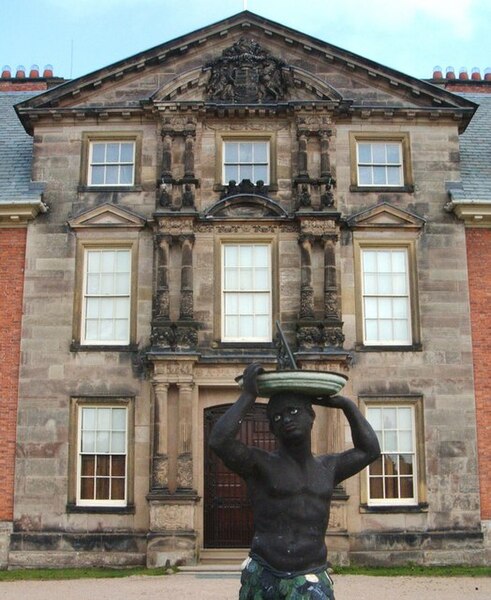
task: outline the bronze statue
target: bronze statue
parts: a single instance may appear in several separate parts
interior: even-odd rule
[[[334,600],[332,582],[327,572],[327,552],[325,537],[328,524],[331,496],[336,485],[357,473],[380,456],[380,448],[375,432],[352,401],[339,395],[316,398],[290,392],[278,393],[270,397],[267,410],[271,430],[278,440],[278,449],[273,452],[247,446],[236,439],[241,421],[254,404],[258,394],[257,377],[264,371],[259,364],[253,363],[244,370],[242,392],[237,400],[217,422],[211,434],[210,446],[229,468],[238,474],[246,481],[254,517],[254,534],[249,557],[243,567],[239,600],[310,598]],[[343,410],[351,429],[354,448],[337,454],[313,456],[311,448],[311,432],[315,416],[311,401],[319,405]]]

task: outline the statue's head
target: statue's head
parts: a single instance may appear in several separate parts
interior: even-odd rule
[[[302,394],[287,392],[281,392],[271,396],[266,409],[271,431],[274,435],[280,439],[285,440],[303,437],[310,434],[315,417],[315,415],[310,398]]]

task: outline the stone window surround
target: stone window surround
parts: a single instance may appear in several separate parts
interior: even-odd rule
[[[367,192],[388,191],[412,193],[414,190],[414,185],[411,161],[411,153],[409,132],[381,132],[383,131],[371,132],[364,131],[362,132],[350,131],[349,135],[350,157],[350,191],[355,192]],[[403,186],[362,186],[358,184],[357,142],[398,142],[401,144],[402,156]]]
[[[115,131],[87,131],[82,134],[81,166],[80,171],[80,183],[78,191],[137,191],[141,189],[142,151],[142,141],[143,135],[141,131],[129,130],[127,131],[121,130]],[[134,181],[132,185],[89,185],[89,162],[91,142],[126,142],[135,142],[134,161]]]
[[[412,351],[421,350],[421,339],[418,295],[417,280],[416,245],[415,235],[410,232],[396,232],[399,237],[373,237],[362,232],[355,232],[353,241],[354,257],[355,294],[356,350],[360,351]],[[408,265],[411,336],[412,343],[405,345],[384,344],[368,345],[364,344],[364,333],[362,285],[362,248],[390,249],[403,248],[407,250]]]
[[[264,346],[269,347],[274,343],[274,329],[273,325],[278,318],[279,312],[279,277],[277,236],[273,235],[242,235],[238,234],[232,235],[217,235],[215,239],[214,249],[215,257],[214,269],[215,275],[215,286],[214,293],[215,297],[214,310],[214,325],[213,329],[214,339],[218,345],[222,346],[231,347],[237,346],[241,347],[254,346],[255,348]],[[271,320],[271,338],[270,342],[259,343],[254,341],[248,342],[228,342],[222,340],[222,246],[226,244],[270,244],[271,272],[271,291],[272,295],[271,302],[272,309]]]
[[[110,351],[134,350],[136,346],[137,302],[138,289],[137,285],[138,269],[138,235],[130,236],[126,231],[122,236],[100,237],[96,235],[92,236],[85,236],[78,234],[76,251],[74,305],[71,349],[77,351],[81,350]],[[130,332],[128,344],[88,344],[82,343],[82,326],[84,293],[83,295],[85,255],[87,249],[130,249],[131,253],[130,316]]]
[[[135,475],[134,471],[135,421],[135,397],[131,395],[119,395],[117,396],[74,396],[70,398],[69,445],[67,512],[94,513],[134,513],[134,481]],[[127,411],[127,480],[126,484],[127,494],[126,506],[116,506],[106,501],[101,501],[101,505],[77,505],[78,465],[79,418],[81,406],[110,407],[125,407]]]
[[[383,504],[374,504],[370,503],[368,491],[368,467],[360,473],[360,512],[385,512],[389,513],[402,512],[426,512],[428,508],[427,493],[424,434],[424,399],[422,395],[416,394],[396,395],[370,394],[359,396],[361,412],[366,416],[368,406],[409,406],[413,408],[414,412],[416,446],[415,450],[416,458],[416,502],[410,502],[406,504],[399,502],[390,505],[387,501]]]
[[[277,180],[277,153],[276,132],[260,132],[243,130],[241,131],[217,131],[215,144],[216,150],[215,177],[215,189],[221,189],[224,185],[228,185],[228,182],[223,183],[223,176],[224,154],[223,152],[224,142],[239,141],[265,141],[269,143],[269,165],[270,175],[268,187],[269,191],[277,191],[278,187]]]

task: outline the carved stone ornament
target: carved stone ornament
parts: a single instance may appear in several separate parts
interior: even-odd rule
[[[188,350],[196,348],[198,341],[198,333],[195,325],[190,323],[189,325],[179,325],[167,322],[166,324],[154,323],[152,327],[151,340],[152,346],[169,350]]]
[[[167,456],[159,456],[153,458],[152,483],[152,488],[162,488],[168,485],[168,461]]]
[[[230,47],[223,51],[221,56],[205,66],[211,70],[206,92],[208,100],[223,103],[268,103],[277,102],[284,99],[291,81],[291,76],[282,60],[273,56],[253,40],[242,38]]]
[[[297,327],[297,342],[299,349],[306,350],[317,348],[321,349],[329,347],[342,348],[345,337],[340,326],[333,326],[320,324],[304,325],[299,324]]]

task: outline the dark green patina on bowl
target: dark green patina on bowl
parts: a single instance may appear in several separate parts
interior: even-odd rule
[[[268,398],[275,394],[283,392],[299,393],[313,397],[330,396],[340,392],[346,383],[348,378],[342,374],[334,372],[324,372],[304,370],[287,370],[283,371],[277,371],[265,372],[257,376],[258,396]],[[242,386],[242,376],[240,376],[235,379],[241,388]]]

